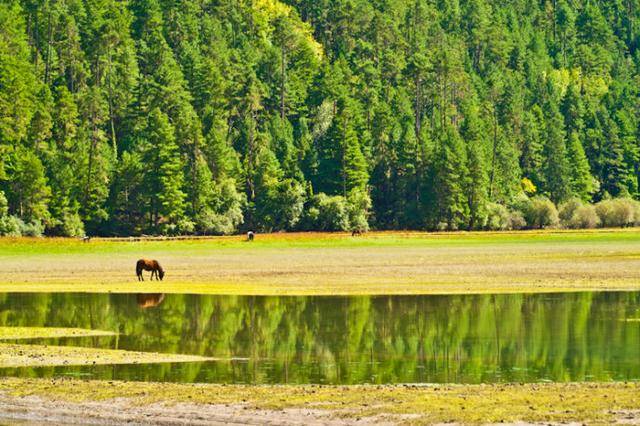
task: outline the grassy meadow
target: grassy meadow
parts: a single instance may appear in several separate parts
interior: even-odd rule
[[[628,290],[640,288],[640,232],[636,229],[588,231],[538,231],[507,233],[370,233],[358,238],[343,234],[318,234],[314,233],[258,235],[254,242],[246,242],[243,236],[220,237],[184,240],[126,240],[94,239],[87,243],[72,239],[0,239],[0,292],[69,291],[94,292],[149,292],[254,295],[444,294],[457,293],[574,291],[583,290]],[[158,259],[168,273],[162,282],[148,281],[138,282],[135,275],[135,261],[141,257]]]
[[[151,292],[250,295],[332,295],[429,294],[511,292],[545,292],[595,290],[640,290],[640,231],[636,229],[584,231],[534,231],[507,233],[459,233],[376,232],[353,238],[347,234],[259,234],[254,242],[246,242],[244,236],[170,240],[93,239],[88,243],[73,239],[0,239],[0,292]],[[34,408],[31,396],[53,414],[59,410],[75,417],[94,416],[109,420],[114,400],[123,405],[118,421],[132,421],[143,415],[146,423],[154,418],[143,409],[160,406],[163,420],[174,415],[182,421],[198,420],[194,413],[207,412],[234,419],[238,410],[250,416],[264,415],[266,420],[277,422],[296,417],[304,409],[316,421],[382,421],[395,423],[576,422],[593,424],[640,423],[640,404],[638,382],[402,386],[222,385],[191,385],[110,381],[107,386],[100,382],[72,379],[0,378],[0,405],[17,413]],[[24,338],[101,334],[99,330],[3,327],[0,331],[0,366],[81,364],[92,363],[181,362],[180,355],[151,354],[123,351],[22,344]],[[138,282],[134,272],[136,259],[144,257],[158,259],[167,272],[164,282],[150,281]],[[47,418],[36,411],[35,420]]]

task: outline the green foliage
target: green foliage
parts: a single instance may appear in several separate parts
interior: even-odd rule
[[[349,219],[349,225],[352,230],[368,231],[369,229],[368,218],[371,207],[371,200],[368,194],[361,190],[353,189],[347,196]]]
[[[615,199],[607,199],[600,202],[595,205],[595,209],[598,216],[603,227],[623,227],[633,225],[636,221],[637,201],[626,198],[619,198]]]
[[[20,219],[15,216],[9,215],[4,216],[0,216],[0,236],[4,236],[17,237],[22,236],[22,231],[24,224]]]
[[[349,206],[346,199],[341,196],[329,196],[323,193],[319,193],[311,198],[306,213],[303,224],[303,229],[310,229],[322,231],[344,231],[348,230],[350,226],[349,215]]]
[[[573,198],[560,206],[559,215],[562,225],[567,228],[577,229],[594,228],[598,226],[600,222],[598,215],[594,206],[592,205],[583,203],[579,198]]]
[[[557,209],[551,200],[543,196],[537,196],[528,201],[528,202],[524,208],[523,214],[528,227],[540,229],[544,228],[557,226],[559,223],[559,217]]]
[[[32,151],[21,148],[14,152],[9,162],[8,169],[10,178],[5,190],[8,195],[9,206],[10,212],[16,212],[20,217],[29,222],[33,221],[40,222],[48,220],[49,216],[47,205],[51,192],[46,180],[44,167],[41,161]]]
[[[509,212],[506,207],[500,204],[494,203],[488,203],[487,208],[486,229],[491,230],[504,230],[509,229],[510,224],[509,221]]]
[[[328,228],[425,229],[519,228],[517,201],[521,190],[562,203],[575,197],[589,204],[610,196],[640,199],[638,172],[640,168],[638,83],[638,17],[625,2],[513,2],[506,4],[448,0],[434,4],[412,0],[329,2],[263,0],[209,4],[201,1],[113,0],[67,2],[14,0],[0,4],[0,187],[8,200],[8,213],[27,223],[42,222],[47,235],[113,234],[166,233],[234,233],[243,225],[271,231],[313,227],[319,203],[311,193],[342,197],[347,205],[348,226],[339,219]],[[566,226],[592,225],[593,215],[582,207],[583,220],[562,219]],[[509,226],[499,205],[508,206]]]
[[[169,122],[169,118],[156,107],[151,112],[142,135],[144,139],[140,141],[138,148],[141,154],[141,160],[145,165],[141,185],[144,192],[143,199],[146,205],[145,211],[150,223],[155,231],[165,231],[177,232],[179,225],[183,224],[186,194],[183,192],[184,178],[182,171],[183,166],[175,139],[173,126]]]

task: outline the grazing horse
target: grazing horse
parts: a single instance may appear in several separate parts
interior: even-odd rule
[[[136,298],[138,306],[143,309],[154,307],[156,307],[161,304],[165,297],[165,293],[158,293],[154,294],[137,294]]]
[[[362,234],[362,231],[359,229],[354,229],[352,232],[352,237],[359,236],[363,235]]]
[[[251,230],[247,232],[247,240],[249,241],[253,241],[255,236],[255,235],[254,231]]]
[[[156,275],[156,279],[162,280],[165,274],[164,270],[156,260],[141,259],[137,261],[136,268],[136,273],[139,281],[144,281],[142,273],[143,270],[152,271],[150,280],[153,280],[154,273]]]

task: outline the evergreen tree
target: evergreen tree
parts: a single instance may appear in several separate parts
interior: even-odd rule
[[[573,2],[562,0],[500,4],[483,0],[425,2],[420,0],[278,1],[229,2],[144,0],[8,0],[0,6],[0,180],[9,211],[3,222],[12,234],[20,233],[20,220],[34,221],[28,232],[54,235],[158,233],[163,232],[234,233],[242,227],[274,229],[423,228],[481,228],[491,212],[493,227],[503,227],[503,207],[520,205],[522,194],[548,196],[556,203],[575,196],[591,203],[610,196],[640,197],[639,97],[638,8],[634,2]]]
[[[544,171],[545,175],[545,184],[543,188],[549,195],[552,201],[558,203],[567,199],[572,195],[570,184],[570,168],[567,154],[565,133],[563,126],[563,121],[557,106],[549,102],[546,120],[546,142],[543,150],[545,165]]]
[[[186,195],[183,191],[184,181],[182,158],[175,140],[175,130],[169,122],[168,117],[156,107],[150,113],[146,127],[142,133],[138,148],[141,154],[141,161],[147,168],[144,173],[142,184],[145,195],[146,207],[145,211],[150,229],[155,231],[176,232],[182,230],[189,230],[190,226],[185,221]]]

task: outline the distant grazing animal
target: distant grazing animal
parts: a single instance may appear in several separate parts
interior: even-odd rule
[[[161,293],[153,294],[145,294],[141,293],[136,296],[138,306],[144,309],[148,308],[155,307],[161,304],[165,297],[165,294]]]
[[[86,243],[90,242],[91,238],[91,237],[86,235],[82,237],[82,241]]]
[[[358,229],[354,229],[352,232],[352,237],[359,236],[363,235],[362,234],[362,231]]]
[[[143,270],[152,271],[150,280],[153,280],[154,273],[156,275],[156,279],[162,280],[165,274],[164,270],[156,260],[141,259],[137,261],[136,268],[136,273],[139,281],[144,281],[142,273]]]
[[[253,241],[255,236],[255,235],[254,231],[251,230],[247,232],[247,240],[249,241]]]

